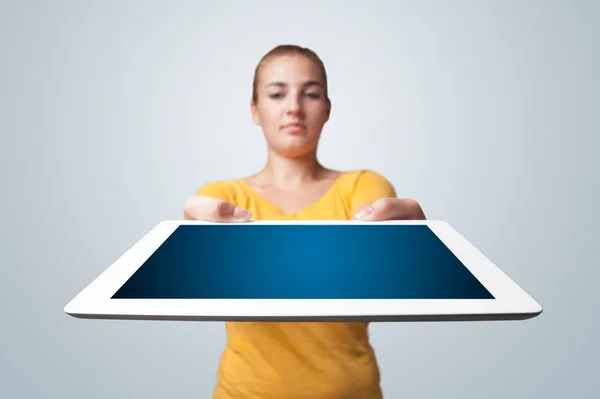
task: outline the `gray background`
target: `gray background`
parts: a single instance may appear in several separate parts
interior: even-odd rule
[[[336,2],[252,2],[86,1],[3,1],[0,6],[0,102],[2,202],[0,396],[4,398],[209,398],[225,339],[223,323],[116,321],[78,320],[63,314],[63,306],[157,223],[166,219],[182,219],[182,204],[202,183],[251,174],[263,166],[266,152],[260,130],[252,124],[248,107],[253,70],[261,55],[280,42],[310,46],[322,56],[329,71],[333,113],[322,140],[320,159],[329,167],[343,169],[372,168],[392,180],[400,196],[418,199],[429,218],[447,220],[545,307],[541,317],[523,322],[373,324],[372,341],[379,357],[385,398],[589,398],[598,396],[598,261],[592,248],[598,236],[599,128],[599,1],[518,1]]]

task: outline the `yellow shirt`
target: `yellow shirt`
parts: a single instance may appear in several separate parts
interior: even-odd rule
[[[219,365],[213,399],[285,399],[299,398],[338,399],[380,399],[382,395],[380,388],[380,375],[374,352],[369,342],[368,323],[356,322],[227,322],[226,327],[227,343]],[[212,182],[200,188],[195,194],[223,199],[251,211],[253,220],[351,220],[357,208],[380,197],[395,197],[395,191],[392,185],[381,175],[369,170],[341,172],[330,190],[315,203],[294,214],[287,214],[253,190],[243,179]]]

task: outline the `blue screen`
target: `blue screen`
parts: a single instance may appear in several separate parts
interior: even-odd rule
[[[112,298],[163,299],[405,299],[493,299],[493,297],[427,226],[417,225],[324,225],[262,225],[249,223],[242,226],[223,225],[180,225],[115,294]]]

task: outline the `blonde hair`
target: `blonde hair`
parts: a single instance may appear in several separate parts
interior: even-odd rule
[[[252,100],[255,104],[258,100],[257,93],[257,87],[260,70],[264,63],[277,56],[296,55],[301,55],[307,57],[315,63],[322,73],[324,81],[323,83],[325,88],[325,97],[328,98],[327,79],[327,73],[323,62],[317,54],[312,50],[308,48],[295,45],[278,45],[264,55],[258,64],[255,69],[252,90]]]

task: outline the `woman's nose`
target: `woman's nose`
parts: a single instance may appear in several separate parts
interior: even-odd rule
[[[302,103],[299,97],[294,95],[290,96],[288,96],[287,111],[290,114],[301,114],[303,111],[302,107]]]

